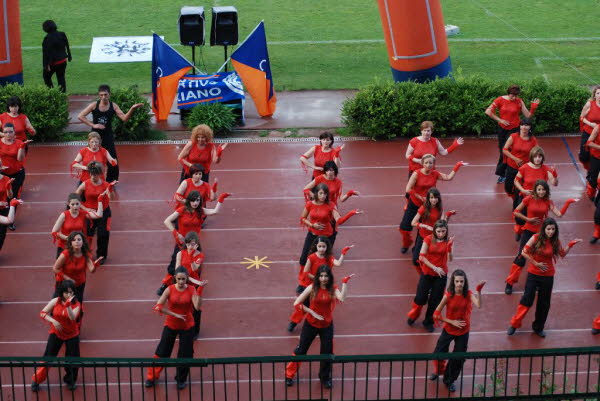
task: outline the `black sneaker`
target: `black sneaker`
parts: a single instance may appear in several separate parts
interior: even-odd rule
[[[415,320],[410,318],[407,319],[407,323],[410,327],[411,326],[414,324]]]
[[[14,231],[16,230],[16,227],[14,223],[9,224],[7,228],[9,229],[7,230]]]
[[[401,247],[401,252],[402,254],[406,254],[408,250],[408,248],[403,247],[402,249]]]
[[[599,239],[600,238],[592,237],[589,241],[590,244],[595,244]]]
[[[511,336],[516,332],[516,328],[512,326],[510,326],[507,330],[507,335]]]
[[[600,281],[597,281],[595,287],[596,290],[600,290]]]
[[[434,332],[434,325],[432,324],[427,324],[423,323],[423,325],[426,331],[430,333]]]
[[[546,336],[546,334],[544,330],[538,330],[540,331],[534,330],[534,333],[540,337],[543,338],[547,337]]]
[[[291,333],[292,331],[293,333],[293,331],[297,325],[297,323],[293,322],[289,322],[288,326],[287,327],[287,331]]]
[[[144,386],[147,388],[154,387],[155,383],[155,381],[153,380],[147,380],[144,382]]]
[[[285,382],[286,386],[290,387],[294,385],[294,379],[292,378],[287,378],[286,376]]]
[[[184,381],[182,382],[177,382],[177,386],[178,390],[182,390],[186,388],[187,384],[188,383]]]
[[[521,240],[521,233],[516,233],[515,236],[515,241],[518,242]]]
[[[32,392],[36,392],[36,394],[39,390],[39,386],[40,387],[38,383],[36,382],[32,382],[31,385],[31,390]]]
[[[505,182],[506,178],[504,177],[498,177],[497,182],[497,184],[503,184]]]
[[[433,373],[431,374],[430,374],[428,378],[429,378],[430,381],[434,381],[438,379],[439,375],[434,373]]]
[[[513,287],[512,285],[507,283],[505,287],[505,294],[507,295],[511,295],[513,291]]]
[[[332,387],[332,380],[330,379],[326,379],[321,381],[324,388],[329,389],[333,388]]]
[[[600,334],[600,329],[598,329],[592,328],[591,331],[592,334],[595,335]]]
[[[166,289],[167,287],[167,285],[166,284],[162,284],[157,290],[156,293],[158,296],[162,296],[162,295]]]
[[[456,392],[456,387],[454,383],[449,383],[451,384],[447,384],[447,385],[449,392]]]
[[[66,384],[68,389],[71,391],[75,391],[77,387],[77,383],[64,383]]]

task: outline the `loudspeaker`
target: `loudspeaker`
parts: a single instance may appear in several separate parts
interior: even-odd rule
[[[232,6],[225,6],[221,7],[212,7],[212,19],[210,41],[211,46],[219,45],[224,46],[232,46],[238,44],[238,16],[236,8]]]
[[[195,7],[185,6],[180,9],[179,24],[180,41],[182,45],[191,46],[199,46],[204,45],[205,41],[204,28],[205,15],[204,14],[204,7]]]

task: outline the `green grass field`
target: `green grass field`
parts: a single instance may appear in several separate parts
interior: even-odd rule
[[[25,80],[28,85],[41,83],[41,43],[44,34],[40,23],[51,17],[69,37],[73,50],[74,61],[66,70],[69,93],[94,93],[99,83],[108,83],[115,87],[137,84],[144,92],[150,92],[150,63],[89,64],[89,49],[93,36],[150,35],[152,30],[164,36],[168,43],[178,43],[177,18],[181,5],[202,5],[209,10],[212,5],[235,5],[239,11],[241,41],[261,19],[265,21],[271,62],[276,90],[359,88],[377,78],[389,81],[391,77],[376,0],[307,0],[301,1],[279,0],[247,0],[188,2],[179,3],[155,0],[136,0],[127,2],[114,0],[74,2],[65,0],[21,0],[21,24]],[[600,0],[442,0],[446,23],[460,26],[461,34],[449,39],[454,70],[460,69],[463,74],[480,73],[495,79],[522,79],[543,76],[550,81],[568,81],[589,85],[600,82],[600,33],[597,28],[600,17]],[[198,64],[205,72],[213,72],[223,63],[223,48],[205,46]],[[177,47],[180,52],[191,60],[191,48]],[[349,40],[379,40],[378,42],[348,43]],[[307,42],[337,41],[333,43],[305,43]]]

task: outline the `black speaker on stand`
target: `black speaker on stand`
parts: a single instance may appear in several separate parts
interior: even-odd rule
[[[204,28],[205,24],[205,16],[204,7],[185,6],[180,9],[180,13],[178,22],[180,42],[183,46],[192,46],[192,61],[195,68],[196,64],[195,55],[195,46],[203,46],[205,43],[205,32]],[[182,121],[188,116],[191,110],[185,109],[180,109],[180,117]]]
[[[235,46],[238,42],[238,16],[237,9],[232,6],[222,6],[218,7],[212,7],[212,16],[210,40],[210,46],[224,46],[224,60],[227,61],[227,46]],[[225,71],[227,71],[227,65],[225,65]]]

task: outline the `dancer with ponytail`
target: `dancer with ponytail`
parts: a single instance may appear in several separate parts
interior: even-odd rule
[[[324,173],[325,162],[330,161],[334,162],[339,169],[341,160],[340,156],[341,152],[345,146],[344,144],[336,148],[332,148],[334,141],[334,137],[331,132],[325,131],[319,135],[320,144],[312,147],[300,157],[301,166],[306,170],[307,167],[313,169],[313,179]],[[314,162],[309,161],[310,157],[314,157]]]
[[[517,195],[515,188],[515,179],[521,166],[525,165],[529,158],[531,150],[537,145],[537,139],[533,136],[532,129],[532,121],[529,119],[521,119],[519,127],[519,132],[512,133],[505,142],[502,152],[506,158],[507,164],[504,184],[506,193],[514,199]]]
[[[538,180],[533,187],[532,195],[526,196],[513,213],[516,218],[525,221],[517,255],[513,261],[510,272],[506,279],[505,294],[509,295],[512,294],[513,286],[518,280],[526,261],[522,253],[523,249],[533,235],[540,231],[540,225],[547,217],[550,211],[558,217],[562,217],[566,213],[568,208],[571,204],[579,201],[579,199],[568,199],[560,210],[554,204],[550,199],[550,189],[547,182],[543,180]],[[522,214],[525,210],[527,215]]]
[[[529,261],[527,279],[524,292],[516,311],[510,322],[510,326],[507,331],[507,335],[513,335],[517,329],[521,327],[523,319],[532,306],[537,293],[537,298],[535,316],[532,326],[534,333],[543,338],[546,334],[544,328],[549,311],[555,272],[555,263],[558,257],[564,258],[574,245],[582,241],[581,239],[575,239],[569,242],[566,248],[563,247],[559,238],[559,229],[555,220],[551,218],[546,218],[543,223],[538,234],[534,234],[526,244],[522,252],[524,258]]]
[[[204,205],[205,203],[216,200],[217,184],[216,178],[212,186],[207,182],[203,180],[204,174],[204,167],[199,164],[192,164],[189,169],[189,175],[192,177],[184,179],[180,184],[174,196],[175,205],[175,209],[185,204],[185,201],[190,192],[194,191],[198,191],[203,200]]]
[[[42,310],[39,315],[41,319],[50,324],[49,336],[43,357],[56,357],[64,343],[65,345],[65,357],[80,357],[79,341],[80,327],[78,322],[82,307],[75,294],[75,285],[73,281],[69,280],[64,280],[57,287],[55,296]],[[31,390],[34,392],[39,392],[40,384],[46,381],[49,368],[45,366],[38,368],[32,377]],[[66,367],[63,381],[72,392],[77,388],[78,368],[74,367]],[[50,390],[50,383],[48,387]]]
[[[433,233],[427,236],[423,241],[420,253],[421,271],[416,293],[413,302],[411,310],[407,313],[407,324],[412,325],[418,318],[424,305],[428,304],[423,324],[425,330],[429,332],[434,332],[434,323],[433,316],[436,308],[443,296],[446,285],[448,268],[448,261],[452,261],[453,255],[453,239],[449,237],[449,233],[447,221],[443,220],[438,220],[433,227]]]
[[[205,124],[200,124],[193,128],[190,139],[178,155],[178,161],[182,164],[183,168],[180,179],[180,182],[187,178],[192,178],[190,168],[195,164],[200,164],[203,168],[203,173],[202,180],[209,183],[209,177],[212,164],[220,162],[223,150],[228,146],[228,142],[216,146],[213,141],[214,134],[211,128]]]
[[[334,333],[333,318],[333,311],[337,302],[344,302],[347,295],[347,284],[353,274],[343,278],[341,291],[334,283],[334,276],[329,266],[323,265],[318,268],[313,281],[295,300],[294,307],[307,314],[300,336],[299,344],[295,349],[293,355],[305,355],[316,336],[319,335],[320,341],[320,354],[333,354],[333,337]],[[323,387],[328,389],[332,387],[331,362],[327,361],[320,362],[319,378]],[[291,387],[294,383],[294,378],[300,365],[300,362],[289,362],[285,368],[286,385]],[[307,299],[311,300],[308,307],[303,303]]]
[[[173,350],[176,338],[179,337],[179,347],[177,358],[193,358],[194,326],[193,310],[201,310],[201,296],[206,282],[202,282],[197,288],[187,284],[189,278],[187,269],[180,265],[174,273],[176,283],[171,285],[163,292],[153,310],[166,317],[160,341],[155,352],[155,358],[169,358]],[[175,379],[179,390],[184,389],[188,383],[189,367],[182,366],[177,368]],[[163,367],[149,367],[146,376],[145,387],[153,387],[160,376]]]
[[[458,269],[452,272],[448,288],[436,309],[434,315],[435,320],[443,322],[443,328],[433,353],[445,353],[449,351],[450,342],[454,341],[453,353],[467,351],[469,338],[471,315],[473,305],[479,309],[482,305],[481,291],[486,282],[481,280],[477,285],[475,292],[470,291],[467,276],[463,270]],[[465,359],[451,359],[448,364],[443,360],[435,360],[433,372],[428,379],[435,380],[443,374],[443,382],[451,393],[456,391],[455,382],[460,375]],[[446,308],[446,316],[441,315],[444,308]]]
[[[298,285],[296,289],[296,296],[298,296],[305,290],[307,286],[314,282],[314,278],[318,268],[323,265],[328,265],[332,271],[334,267],[339,267],[343,264],[344,258],[347,253],[354,245],[347,246],[342,249],[339,259],[334,258],[331,245],[329,239],[324,236],[318,236],[313,243],[310,250],[310,254],[305,265],[300,267],[298,278]],[[290,317],[290,321],[287,328],[288,332],[292,332],[298,323],[304,318],[304,314],[296,307]],[[308,298],[304,305],[309,306]]]
[[[71,172],[73,176],[79,178],[80,184],[85,181],[91,178],[87,168],[90,162],[95,161],[101,164],[102,168],[102,171],[106,171],[108,165],[113,166],[117,166],[117,161],[108,151],[108,150],[101,146],[101,136],[96,132],[93,131],[88,134],[88,146],[80,149],[77,155],[71,165]]]
[[[596,191],[598,187],[597,183],[600,172],[600,125],[596,125],[591,134],[586,144],[589,149],[590,156],[589,161],[589,169],[586,177],[587,181],[587,186],[586,193],[593,202],[596,196]]]
[[[413,172],[423,167],[422,159],[424,155],[429,154],[436,156],[439,154],[443,156],[450,154],[460,146],[464,144],[464,139],[460,137],[454,140],[451,146],[449,146],[446,150],[438,139],[432,137],[434,126],[433,122],[429,121],[423,121],[420,126],[420,130],[421,135],[411,139],[407,148],[405,156],[408,161],[408,177],[410,178]]]
[[[435,158],[431,153],[423,156],[421,160],[423,167],[413,172],[406,186],[406,192],[409,196],[408,203],[405,208],[403,217],[400,225],[399,230],[402,235],[402,244],[401,253],[406,253],[412,243],[411,232],[413,228],[412,224],[413,220],[419,209],[423,205],[427,193],[429,189],[435,186],[438,180],[451,181],[461,166],[469,164],[461,161],[457,163],[449,174],[443,174],[434,169]]]

